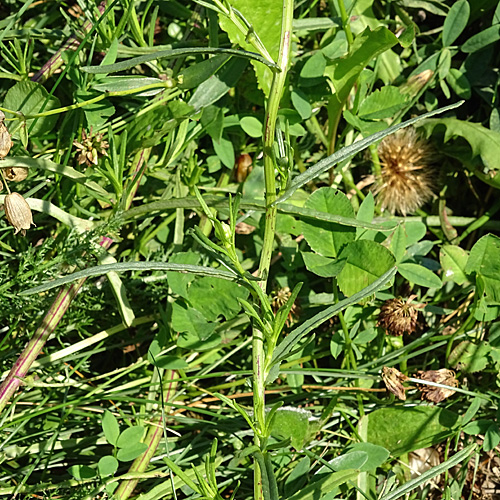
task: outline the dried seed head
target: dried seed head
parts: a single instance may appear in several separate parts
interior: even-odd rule
[[[35,225],[33,221],[31,209],[22,195],[16,192],[14,192],[5,196],[4,205],[5,214],[8,221],[15,229],[15,234],[21,231],[23,237],[26,233],[26,230],[29,229],[32,224]]]
[[[292,293],[289,287],[285,286],[286,287],[281,288],[276,291],[272,292],[272,297],[271,306],[275,314],[277,313],[279,309],[287,304],[290,297]],[[290,326],[295,322],[299,315],[300,307],[297,302],[297,299],[292,305],[285,321],[286,326]]]
[[[395,395],[398,399],[402,400],[406,400],[406,396],[404,387],[402,383],[409,379],[408,377],[394,368],[386,367],[384,366],[382,370],[382,378],[386,387],[388,391]]]
[[[85,163],[89,166],[98,164],[98,159],[103,156],[107,156],[106,148],[107,150],[109,147],[109,143],[103,139],[103,136],[100,132],[94,135],[91,126],[89,133],[82,129],[82,138],[81,143],[75,140],[73,144],[79,151],[77,158],[78,163],[81,164]]]
[[[400,336],[405,333],[410,334],[416,331],[418,324],[418,309],[424,305],[413,305],[412,300],[417,297],[413,295],[406,299],[398,298],[387,300],[381,308],[377,325],[383,327],[388,335]]]
[[[431,166],[434,157],[434,153],[428,141],[420,138],[413,128],[409,127],[385,138],[378,147],[379,156],[382,167],[381,176],[375,189],[375,193],[381,200],[382,208],[394,213],[398,212],[405,216],[415,211],[432,198],[435,183]]]
[[[450,389],[448,389],[421,384],[416,385],[421,392],[421,398],[431,402],[438,403],[451,396],[456,392],[451,388],[456,388],[459,384],[457,378],[456,380],[454,371],[447,369],[441,369],[437,370],[419,371],[417,377],[419,379],[444,385],[450,386]]]
[[[9,152],[12,146],[12,142],[10,133],[8,132],[7,128],[3,122],[3,119],[1,119],[0,124],[0,159],[3,159]]]
[[[19,182],[27,178],[29,172],[28,168],[23,167],[19,167],[15,166],[17,167],[8,167],[4,169],[4,175],[7,181]]]

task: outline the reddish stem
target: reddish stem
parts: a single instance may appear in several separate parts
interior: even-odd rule
[[[48,78],[63,64],[62,53],[71,50],[73,51],[77,49],[81,43],[76,34],[72,34],[63,45],[40,69],[31,79],[34,82],[44,81]],[[83,26],[83,30],[86,34],[91,29],[93,25],[91,21],[87,21]],[[98,8],[100,15],[104,13],[106,6],[106,1],[102,1]]]

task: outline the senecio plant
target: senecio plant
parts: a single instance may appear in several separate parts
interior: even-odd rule
[[[16,39],[7,53],[12,64],[18,58],[20,79],[5,95],[0,120],[0,160],[5,218],[19,239],[42,226],[31,210],[70,228],[78,250],[53,258],[64,267],[64,275],[20,292],[23,297],[57,288],[55,298],[0,386],[2,425],[17,425],[15,396],[38,386],[32,367],[42,367],[103,341],[116,333],[154,322],[155,337],[133,366],[113,370],[115,379],[138,368],[148,377],[135,376],[118,388],[125,392],[147,381],[148,400],[133,397],[132,418],[115,403],[123,397],[120,390],[88,386],[60,374],[45,385],[89,390],[76,407],[94,399],[111,403],[100,422],[109,454],[101,453],[98,461],[71,465],[65,488],[80,488],[74,497],[126,499],[136,494],[140,481],[158,479],[155,488],[135,498],[252,498],[260,500],[331,498],[344,494],[395,500],[470,458],[478,445],[465,445],[450,458],[450,440],[440,463],[414,480],[380,486],[374,474],[391,455],[408,461],[408,453],[458,436],[483,404],[497,405],[496,398],[461,389],[455,372],[447,368],[419,371],[409,378],[407,360],[424,342],[412,339],[423,332],[425,300],[455,301],[458,294],[450,287],[470,283],[462,308],[465,318],[443,342],[447,364],[455,368],[471,367],[476,347],[499,359],[494,348],[484,344],[477,324],[494,321],[500,311],[498,289],[491,277],[498,269],[484,265],[500,256],[498,238],[486,234],[467,252],[459,246],[461,240],[486,224],[500,203],[475,222],[448,217],[435,166],[438,155],[426,137],[441,126],[469,143],[485,164],[483,170],[469,157],[466,168],[491,188],[498,187],[500,173],[491,168],[489,148],[498,138],[466,120],[431,118],[463,105],[458,98],[440,109],[426,94],[426,111],[402,121],[438,77],[442,89],[452,88],[459,98],[467,98],[463,81],[451,65],[455,42],[467,25],[469,3],[461,0],[449,10],[453,20],[444,25],[440,56],[420,65],[418,52],[415,74],[399,87],[388,85],[372,93],[373,62],[396,47],[409,51],[416,44],[415,25],[398,4],[399,38],[383,24],[351,30],[351,22],[360,15],[354,2],[335,1],[337,35],[298,68],[293,67],[294,1],[196,0],[192,29],[198,28],[199,8],[207,15],[209,46],[196,46],[172,23],[167,30],[177,45],[154,50],[160,7],[149,1],[139,17],[135,3],[113,0],[93,9],[78,1],[78,15],[90,17],[34,75],[27,70],[34,49],[23,50]],[[204,368],[193,378],[190,371],[210,359],[216,367],[247,346],[251,351],[240,377],[205,392],[242,425],[234,433],[239,453],[232,458],[253,464],[253,492],[246,493],[220,473],[219,438],[198,451],[195,446],[208,435],[202,430],[182,451],[168,420],[192,409],[188,395],[213,368]],[[317,419],[304,407],[266,402],[266,391],[276,380],[298,390],[304,385],[285,369],[304,360],[315,364],[324,353],[308,351],[322,327],[328,331],[331,358],[343,356],[333,377],[355,381],[335,388],[353,390],[359,425],[351,424],[352,415],[334,397]],[[238,187],[230,190],[227,172],[211,185],[197,159],[206,153],[203,138],[210,136],[218,165],[234,166],[234,148],[224,129],[223,109],[212,106],[231,92],[249,61],[253,67],[252,77],[265,96],[262,128],[256,127],[251,112],[236,123],[262,141],[241,154],[233,177]],[[39,360],[39,355],[62,323],[88,278],[106,275],[120,316],[120,324]],[[287,271],[306,277],[305,270],[325,282],[329,298],[320,311],[300,322],[300,294],[306,284],[298,279],[274,292],[272,259],[285,256],[277,251],[280,215],[287,225],[300,219],[300,235],[292,244],[306,242]],[[412,381],[424,400],[439,404],[459,394],[475,398],[464,416],[440,407],[364,407],[363,391],[386,391],[370,387],[381,373],[389,392],[404,402]],[[162,290],[159,312],[136,317],[119,272],[150,273],[146,286],[167,277],[169,288]],[[347,423],[355,442],[330,462],[306,447],[335,412]],[[432,248],[422,220],[405,220],[439,197],[439,217],[425,219],[436,235],[447,241],[440,264],[454,275],[446,292],[441,277],[421,263]],[[236,241],[253,213],[261,213],[261,238],[255,238],[256,265],[251,269]],[[13,183],[30,181],[31,171],[39,170],[59,176],[51,200],[33,197],[45,182],[26,192],[11,189]],[[297,139],[297,115],[305,120],[323,155],[310,154],[307,169]],[[252,162],[249,152],[262,163],[264,195],[260,201],[244,192]],[[488,434],[483,450],[492,451],[499,428],[492,415],[487,429],[470,427],[463,432]],[[65,77],[76,87],[72,103],[63,106],[54,93]],[[252,404],[245,404],[222,393],[249,382]],[[151,259],[148,244],[155,238],[171,238],[173,250],[158,250],[159,260]],[[358,184],[351,173],[352,159],[362,151],[366,174]],[[47,148],[43,130],[52,130],[58,118],[64,122],[54,148]],[[151,203],[145,185],[149,178],[167,185]],[[252,9],[275,25],[267,34],[254,20]],[[215,308],[204,316],[192,304],[205,304],[211,293]],[[202,466],[183,462],[190,448],[196,456],[205,456]],[[33,493],[22,481],[4,494]],[[219,47],[219,26],[227,34],[233,48]],[[222,332],[232,351],[223,357],[218,350]],[[233,349],[233,331],[252,336]],[[287,472],[292,447],[303,458]],[[148,470],[159,449],[163,470]],[[309,98],[296,82],[299,74],[308,80]],[[198,222],[185,232],[185,209]],[[370,343],[376,354],[359,365]],[[192,15],[185,6],[172,2],[186,19]],[[141,218],[147,219],[127,234],[126,226]],[[42,83],[57,77],[49,95]],[[122,105],[122,116],[110,121],[116,106]],[[460,237],[452,225],[470,225]],[[17,444],[7,452],[16,466]],[[70,411],[52,426],[60,431]],[[181,252],[186,237],[195,251]],[[29,158],[30,140],[36,145],[38,154]],[[199,61],[181,70],[185,57]],[[119,5],[125,10],[119,20],[113,17]],[[170,211],[156,227],[151,220]],[[436,334],[442,325],[434,319],[431,326]],[[221,417],[205,404],[207,416]],[[399,479],[409,479],[408,470],[401,470]],[[83,67],[77,63],[89,46]],[[144,76],[147,67],[159,78]],[[56,437],[46,447],[56,451]],[[14,13],[5,36],[18,18]],[[225,280],[219,289],[210,280]],[[395,293],[411,285],[417,290]],[[140,351],[143,337],[132,348]],[[54,200],[71,207],[64,211]],[[320,109],[326,125],[319,124]],[[375,297],[380,305],[367,305]],[[342,185],[350,196],[335,188]]]

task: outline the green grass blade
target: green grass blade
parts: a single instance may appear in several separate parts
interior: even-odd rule
[[[476,448],[476,444],[472,444],[454,455],[453,457],[437,466],[430,469],[416,478],[407,482],[395,490],[380,498],[379,500],[396,500],[409,493],[431,479],[441,474],[465,460],[473,453]]]

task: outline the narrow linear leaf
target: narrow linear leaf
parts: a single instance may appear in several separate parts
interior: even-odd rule
[[[304,219],[312,219],[341,224],[347,226],[390,232],[399,224],[395,219],[393,226],[384,225],[363,221],[353,218],[341,216],[284,203],[278,204],[278,212],[297,216]],[[123,217],[127,220],[145,215],[149,216],[154,212],[162,212],[179,208],[192,209],[196,209],[200,208],[200,204],[196,198],[190,197],[157,201],[139,206],[124,212]],[[227,198],[223,198],[219,196],[205,196],[204,199],[208,206],[215,208],[226,208],[229,206]],[[265,206],[264,202],[253,202],[243,201],[240,205],[241,210],[265,211]]]
[[[317,163],[295,178],[290,186],[281,197],[274,202],[275,205],[286,200],[291,197],[294,192],[323,173],[327,171],[333,166],[349,158],[362,151],[372,144],[403,128],[407,127],[421,120],[456,108],[462,105],[464,100],[445,107],[437,109],[388,128],[384,130],[371,135],[355,143],[340,150]]]
[[[122,320],[126,326],[130,327],[135,319],[135,315],[127,296],[127,292],[124,284],[119,276],[116,272],[107,272],[107,278],[110,284],[113,293],[115,297]],[[111,254],[107,253],[99,261],[100,265],[104,265],[118,262]]]
[[[380,498],[380,500],[397,500],[431,479],[443,473],[451,468],[467,459],[476,449],[477,445],[472,444],[454,455],[453,457],[437,466],[430,469],[414,479],[409,481],[398,488]]]
[[[287,355],[296,343],[304,336],[330,318],[350,305],[354,304],[367,297],[373,294],[386,284],[395,275],[397,270],[394,266],[378,279],[364,289],[348,298],[341,301],[334,305],[327,308],[314,316],[292,331],[277,347],[274,352],[271,364],[275,364],[281,362]]]
[[[238,276],[228,271],[221,270],[202,266],[196,266],[159,262],[124,262],[126,263],[109,264],[91,267],[68,275],[22,292],[19,295],[30,295],[41,292],[84,278],[106,274],[110,272],[139,271],[153,271],[157,270],[168,271],[173,271],[183,273],[190,273],[202,276],[208,276],[233,281],[237,280]]]
[[[94,222],[79,218],[68,213],[46,200],[35,198],[25,198],[26,201],[31,209],[51,216],[58,220],[62,223],[80,232],[91,230],[95,226]],[[0,195],[0,204],[3,204],[6,195]]]
[[[176,58],[191,55],[200,55],[205,54],[209,55],[216,54],[225,54],[257,61],[262,63],[272,68],[279,69],[277,65],[268,61],[261,56],[255,53],[241,50],[218,48],[203,48],[183,48],[160,51],[154,53],[136,57],[110,65],[98,66],[81,66],[81,71],[93,74],[106,74],[130,69],[138,65],[156,60],[170,58]]]

